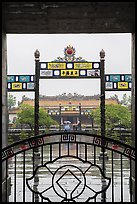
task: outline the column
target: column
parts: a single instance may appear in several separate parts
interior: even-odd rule
[[[6,147],[8,144],[8,116],[7,99],[7,65],[7,44],[6,33],[2,27],[2,148]],[[2,202],[8,201],[8,196],[10,192],[10,185],[11,181],[9,177],[6,177],[6,164],[4,161],[2,164]],[[6,192],[6,184],[7,186],[7,195]]]
[[[130,124],[132,124],[131,129],[132,127],[132,144],[134,148],[135,146],[135,33],[132,33],[132,48],[131,52],[132,56],[132,83],[131,98],[131,105],[132,103],[131,110],[131,114],[132,112],[131,119],[132,123]],[[130,185],[132,189],[132,202],[135,202],[135,162],[132,162],[132,177],[130,179],[130,183],[131,181]]]

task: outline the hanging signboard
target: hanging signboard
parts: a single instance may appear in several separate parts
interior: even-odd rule
[[[131,91],[132,82],[132,78],[131,74],[112,74],[108,75],[105,75],[105,90],[108,91],[122,91],[120,90],[124,91],[123,90]]]
[[[7,91],[33,91],[35,90],[34,81],[34,75],[8,75],[7,78]]]
[[[79,106],[75,106],[74,105],[70,106],[61,106],[61,110],[62,112],[65,111],[79,111]]]

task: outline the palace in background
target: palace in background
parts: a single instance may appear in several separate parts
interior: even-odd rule
[[[55,120],[60,124],[63,125],[65,120],[66,121],[70,121],[72,125],[73,125],[77,124],[80,119],[81,121],[81,125],[86,127],[90,126],[93,127],[93,119],[90,115],[91,111],[94,109],[98,108],[100,105],[100,95],[88,96],[80,95],[76,93],[72,94],[70,93],[68,94],[64,93],[56,96],[44,96],[40,95],[39,100],[39,107],[41,107],[48,111],[48,114]],[[15,121],[17,117],[17,113],[20,111],[18,107],[10,109],[9,112],[9,120],[11,124]],[[34,99],[27,98],[26,96],[22,96],[22,101],[17,105],[24,104],[28,104],[32,106],[34,106]],[[119,103],[118,99],[112,97],[110,98],[105,100],[106,105],[107,104],[117,104]]]

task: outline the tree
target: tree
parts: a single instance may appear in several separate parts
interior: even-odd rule
[[[17,115],[17,118],[16,123],[19,124],[24,124],[29,125],[29,126],[32,131],[34,130],[34,107],[30,105],[26,104],[22,104],[18,107],[20,107],[21,113],[20,111]],[[54,124],[57,124],[57,122],[51,118],[45,110],[46,109],[40,108],[39,111],[39,126],[46,126],[48,130],[50,126]]]
[[[8,97],[8,109],[11,110],[11,108],[15,106],[16,104],[16,97],[12,96],[14,95],[9,94]]]
[[[113,104],[108,104],[110,105],[105,105],[105,113],[106,125],[106,136],[110,136],[109,137],[113,135],[114,137],[118,136],[117,133],[114,133],[114,129],[118,126],[120,125],[122,127],[126,128],[130,128],[131,126],[131,113],[127,107],[123,106],[120,104],[115,105]],[[94,121],[100,128],[101,124],[101,116],[100,107],[99,107],[91,113],[92,117],[94,118]]]
[[[130,108],[131,104],[131,96],[127,96],[126,92],[125,95],[124,93],[121,101],[120,101],[122,105],[123,105]]]

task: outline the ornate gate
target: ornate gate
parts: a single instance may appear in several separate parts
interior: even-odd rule
[[[132,192],[136,192],[132,184],[133,179],[132,177],[134,169],[135,149],[123,143],[105,137],[105,91],[131,91],[131,75],[127,74],[105,75],[104,68],[105,54],[104,50],[101,50],[100,55],[100,62],[87,62],[81,58],[75,58],[75,49],[69,45],[64,51],[65,54],[65,58],[59,58],[52,62],[40,62],[40,53],[37,49],[35,53],[35,75],[9,75],[7,86],[9,91],[35,91],[35,122],[34,133],[35,137],[15,143],[3,149],[2,153],[3,168],[6,168],[6,178],[11,177],[11,194],[9,197],[9,201],[16,202],[20,201],[23,202],[125,202],[132,202]],[[101,128],[101,136],[91,134],[84,132],[58,132],[47,134],[39,135],[39,78],[70,78],[97,78],[101,79],[100,88]],[[5,181],[5,200],[8,201],[8,180]]]
[[[8,182],[6,179],[6,187],[5,200],[12,202],[132,202],[132,193],[133,191],[131,181],[132,181],[131,177],[133,169],[133,162],[135,162],[135,149],[119,141],[108,138],[102,138],[101,136],[88,133],[75,131],[76,132],[59,132],[47,134],[44,134],[21,141],[15,143],[2,149],[2,164],[5,165],[7,178],[11,176],[11,191],[9,199],[7,195],[8,187]]]

